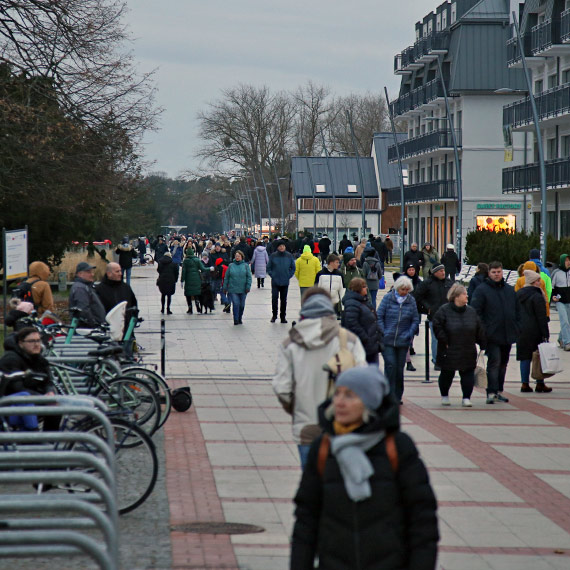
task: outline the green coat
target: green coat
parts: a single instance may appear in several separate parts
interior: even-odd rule
[[[184,292],[185,296],[196,296],[201,294],[201,282],[200,271],[209,271],[209,268],[205,266],[203,262],[192,253],[192,254],[186,256],[183,262],[182,267],[181,281],[184,285]]]
[[[234,261],[229,266],[224,277],[223,290],[230,293],[245,293],[251,289],[252,276],[251,275],[250,266],[243,261]]]

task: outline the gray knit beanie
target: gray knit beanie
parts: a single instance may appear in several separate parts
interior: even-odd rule
[[[347,370],[339,375],[336,381],[336,387],[342,386],[348,388],[357,394],[367,408],[372,411],[378,409],[381,404],[383,399],[389,392],[389,385],[385,377],[380,371],[376,365],[361,367],[355,367]]]
[[[306,318],[318,318],[334,314],[334,308],[330,298],[322,294],[317,294],[309,297],[303,304],[300,313],[301,317]]]

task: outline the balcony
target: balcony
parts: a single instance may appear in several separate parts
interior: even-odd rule
[[[507,50],[507,66],[511,68],[522,68],[522,60],[517,37],[515,35],[509,39],[506,44]],[[522,37],[523,48],[526,61],[529,66],[535,65],[544,62],[544,57],[533,57],[532,48],[532,39],[531,34],[523,34]],[[513,34],[515,34],[514,29],[513,30]]]
[[[442,129],[426,133],[422,135],[404,141],[398,145],[401,159],[405,160],[419,155],[434,154],[445,149],[453,149],[453,143],[450,129]],[[396,145],[392,145],[388,147],[388,161],[393,162],[397,161]],[[461,129],[455,129],[455,135],[458,147],[461,147]]]
[[[436,59],[439,55],[447,53],[449,48],[450,36],[449,29],[443,31],[435,32],[428,35],[417,40],[414,45],[407,48],[394,57],[394,73],[401,75],[409,74],[415,69],[419,69],[427,62]]]
[[[440,181],[424,182],[405,186],[404,189],[406,204],[413,204],[440,201],[453,201],[457,199],[457,193],[455,180],[438,180]],[[401,197],[400,188],[391,188],[387,191],[388,206],[397,206],[401,205]]]
[[[561,36],[561,19],[548,19],[541,23],[531,28],[531,51],[534,56],[546,56],[553,57],[566,55],[570,53],[570,46],[563,43]]]
[[[562,43],[570,43],[570,8],[561,13],[560,31],[560,35]]]
[[[510,193],[530,191],[540,189],[539,163],[532,163],[525,165],[517,166],[503,169],[502,178],[502,189],[503,193]],[[562,158],[545,161],[546,173],[546,182],[547,188],[557,188],[570,186],[570,158]]]
[[[443,88],[439,76],[427,83],[401,96],[391,103],[392,111],[395,117],[412,112],[422,106],[432,103],[439,98],[443,98]]]
[[[570,113],[570,83],[544,91],[535,97],[539,120],[545,126],[554,125],[559,122],[566,122]],[[513,129],[523,130],[530,130],[534,129],[533,122],[532,110],[529,97],[525,98],[503,107],[503,126],[511,125]]]

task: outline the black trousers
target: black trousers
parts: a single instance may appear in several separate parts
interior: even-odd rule
[[[279,299],[280,301],[280,317],[283,318],[286,316],[287,301],[288,289],[288,285],[282,285],[284,286],[276,285],[272,280],[272,313],[274,317],[278,317],[277,316],[279,305]]]
[[[472,394],[474,386],[474,369],[459,371],[462,393],[462,397],[465,399],[469,399]],[[441,396],[448,396],[455,374],[455,370],[442,370],[440,373],[438,382]]]

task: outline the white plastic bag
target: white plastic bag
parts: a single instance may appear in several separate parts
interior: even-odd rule
[[[559,356],[559,353],[555,343],[540,343],[538,347],[542,371],[545,374],[556,374],[562,371],[562,367]]]
[[[488,381],[485,362],[483,350],[480,350],[477,361],[477,363],[474,374],[475,378],[475,382],[474,383],[475,387],[486,389],[488,386]]]

